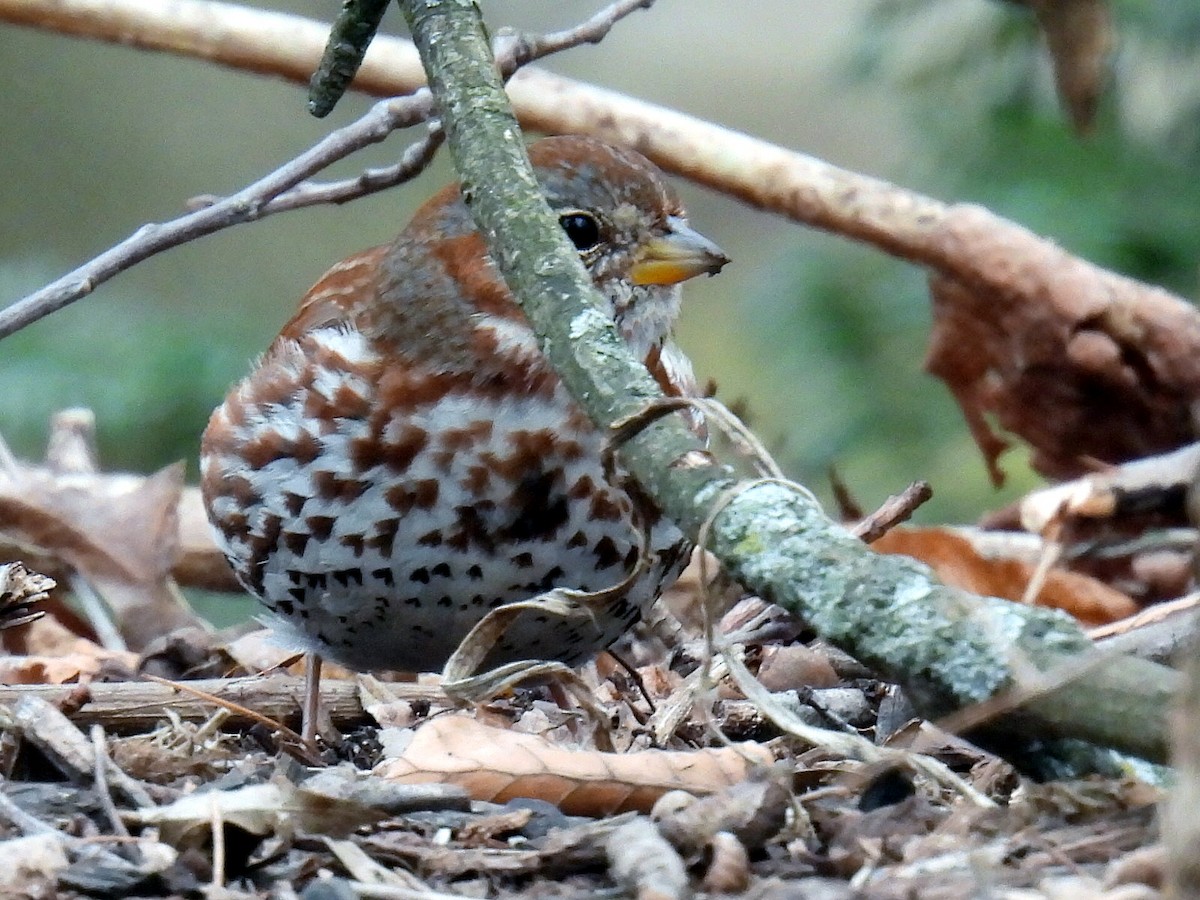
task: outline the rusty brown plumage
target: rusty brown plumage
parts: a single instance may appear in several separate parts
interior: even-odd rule
[[[215,411],[201,442],[202,491],[214,532],[236,574],[304,648],[358,669],[438,669],[468,630],[489,610],[558,586],[591,591],[618,584],[635,563],[647,528],[650,563],[591,625],[523,615],[507,632],[491,659],[550,658],[576,664],[617,638],[679,573],[688,544],[671,522],[640,517],[620,478],[609,480],[601,461],[603,440],[576,405],[538,348],[535,337],[487,254],[455,186],[430,199],[393,243],[358,253],[333,267],[314,286],[256,366]],[[669,395],[693,394],[691,366],[670,340],[683,278],[719,270],[725,259],[718,249],[688,227],[678,200],[650,163],[634,153],[581,137],[561,137],[533,144],[530,152],[544,192],[578,249],[620,332]]]

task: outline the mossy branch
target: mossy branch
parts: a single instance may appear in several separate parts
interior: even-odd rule
[[[1006,721],[1032,744],[1054,737],[1075,738],[1160,761],[1166,757],[1164,711],[1178,679],[1170,669],[1127,657],[1099,658],[1086,634],[1062,612],[973,596],[940,584],[925,565],[904,557],[877,555],[826,516],[804,492],[777,483],[739,484],[679,420],[658,420],[622,447],[621,458],[673,519],[695,538],[709,519],[708,546],[741,582],[806,619],[825,637],[904,686],[925,716],[940,716],[1028,686],[1030,672],[1051,684]],[[468,204],[499,266],[569,390],[603,429],[660,396],[657,386],[625,346],[599,302],[576,255],[540,195],[476,5],[470,0],[402,0],[401,5],[422,58]],[[1086,684],[1054,684],[1054,673],[1087,668]],[[1084,767],[1104,765],[1103,753],[1074,756]]]

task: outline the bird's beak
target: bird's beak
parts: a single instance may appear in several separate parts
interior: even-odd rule
[[[641,246],[631,269],[631,279],[635,285],[672,285],[702,274],[715,275],[730,260],[718,246],[688,226],[681,218],[669,217],[668,222],[669,229],[665,235],[653,238]]]

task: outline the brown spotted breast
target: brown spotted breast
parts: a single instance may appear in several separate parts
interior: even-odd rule
[[[395,242],[347,259],[324,275],[258,364],[214,413],[201,442],[202,491],[214,534],[241,583],[265,605],[297,644],[360,670],[438,670],[469,629],[491,609],[559,587],[593,591],[617,585],[633,570],[645,531],[651,564],[590,621],[523,613],[489,661],[535,658],[578,664],[619,636],[679,573],[690,548],[680,531],[652,510],[643,515],[621,485],[608,479],[601,464],[602,440],[549,367],[521,311],[503,284],[454,187],[429,200]],[[678,282],[724,264],[720,250],[689,228],[675,195],[641,156],[585,138],[565,137],[535,143],[530,152],[545,195],[580,254],[622,334],[670,394],[694,391],[690,365],[669,338],[679,310]]]

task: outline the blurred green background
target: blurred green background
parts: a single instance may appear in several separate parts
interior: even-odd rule
[[[692,113],[948,201],[979,201],[1094,261],[1194,297],[1200,246],[1200,189],[1194,171],[1200,155],[1200,4],[1116,2],[1121,43],[1111,91],[1091,139],[1074,138],[1054,98],[1050,73],[1032,18],[1018,6],[987,0],[770,0],[736,5],[710,0],[661,0],[651,11],[628,18],[601,46],[581,48],[548,60],[548,68]],[[788,471],[827,499],[827,469],[834,464],[863,504],[872,505],[918,476],[932,481],[936,500],[918,514],[925,521],[968,521],[1036,483],[1015,453],[1006,458],[1011,485],[995,494],[948,392],[921,371],[929,314],[922,272],[870,250],[744,208],[686,183],[680,187],[698,228],[723,245],[736,262],[719,277],[690,285],[680,335],[702,378],[714,377],[725,401],[746,401],[754,426]],[[366,108],[369,101],[350,96],[326,122],[307,116],[301,87],[182,59],[0,25],[0,78],[6,86],[0,200],[0,303],[10,302],[122,239],[145,222],[171,218],[196,194],[234,192]],[[105,467],[146,471],[184,457],[194,480],[197,440],[209,412],[281,325],[307,287],[338,258],[393,236],[416,204],[450,176],[444,158],[420,182],[343,207],[305,210],[230,230],[157,257],[0,345],[0,431],[20,456],[40,457],[48,417],[55,409],[80,403],[96,410]],[[600,4],[497,2],[483,3],[490,22],[544,30],[575,21]],[[409,138],[403,132],[334,172],[342,176],[395,158]],[[296,0],[272,6],[328,21],[337,0]],[[384,30],[401,30],[400,15],[389,11]]]

